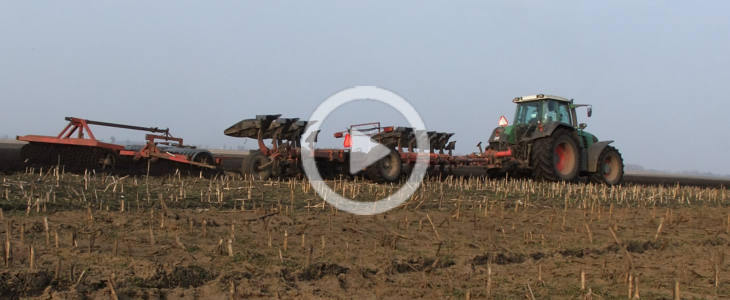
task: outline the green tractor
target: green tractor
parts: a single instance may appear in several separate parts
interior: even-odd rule
[[[504,152],[509,151],[511,156],[502,158],[500,172],[511,174],[521,174],[548,181],[575,181],[582,177],[594,182],[614,185],[622,183],[624,167],[621,155],[617,149],[609,145],[612,141],[600,141],[592,134],[586,131],[586,123],[577,123],[576,108],[585,107],[589,118],[592,114],[592,106],[583,104],[574,104],[572,99],[549,95],[538,94],[530,96],[518,97],[513,100],[517,107],[514,123],[510,126],[503,115],[490,137],[488,150]]]

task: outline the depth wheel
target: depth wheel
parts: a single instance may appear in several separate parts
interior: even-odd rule
[[[194,155],[193,160],[195,162],[201,163],[209,165],[213,165],[215,164],[215,160],[211,153],[207,152],[199,152]]]
[[[399,154],[396,150],[391,150],[389,154],[378,161],[371,166],[367,168],[366,173],[367,177],[373,181],[386,182],[394,182],[398,181],[401,175],[402,171],[402,162]]]
[[[251,154],[250,161],[248,165],[248,173],[254,176],[255,179],[264,180],[269,179],[272,175],[272,164],[269,158],[261,153],[257,152]]]

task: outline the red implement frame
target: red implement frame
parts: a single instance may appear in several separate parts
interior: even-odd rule
[[[504,160],[508,160],[512,155],[511,149],[504,151],[487,150],[481,153],[476,153],[465,155],[458,155],[429,152],[429,165],[435,165],[466,166],[480,166],[488,169],[501,168]],[[387,132],[393,130],[394,126],[382,127],[380,122],[367,123],[351,125],[347,131],[337,132],[334,135],[335,138],[341,138],[351,133],[353,128],[365,126],[375,126],[360,131],[365,133],[370,136],[374,135],[383,131]],[[419,154],[419,150],[415,149],[413,144],[406,147],[399,145],[397,149],[403,163],[411,164],[415,164],[418,159]],[[346,150],[329,149],[325,150],[315,150],[315,156],[332,159],[337,157],[336,153],[339,151],[345,152]],[[340,157],[344,157],[344,153],[340,153]]]
[[[121,156],[133,156],[135,160],[141,159],[158,158],[164,159],[186,164],[209,168],[215,168],[215,166],[196,162],[189,160],[185,155],[166,152],[161,151],[156,145],[161,144],[183,147],[183,139],[171,136],[168,129],[162,129],[154,127],[144,127],[95,121],[72,117],[66,117],[65,119],[70,123],[55,137],[49,136],[31,135],[19,136],[15,139],[22,141],[38,143],[68,145],[99,148],[110,150]],[[124,146],[120,145],[102,142],[96,139],[88,125],[93,125],[151,132],[160,134],[148,134],[145,136],[146,144],[140,151],[126,150]],[[177,142],[173,145],[169,142]],[[165,142],[156,142],[160,140]],[[72,136],[76,133],[76,137]]]
[[[476,166],[488,169],[497,169],[502,167],[506,161],[511,160],[512,150],[498,151],[491,150],[465,155],[453,155],[450,150],[445,154],[442,150],[437,153],[427,149],[416,149],[415,144],[403,145],[399,143],[396,149],[400,156],[403,163],[414,165],[422,153],[428,153],[430,159],[428,163],[432,166],[451,167]],[[300,164],[301,147],[291,141],[286,142],[278,137],[275,133],[271,138],[271,146],[266,145],[260,128],[257,139],[259,151],[271,160],[260,168],[268,167],[273,164],[277,166],[287,165],[291,166]],[[334,138],[347,138],[356,130],[362,134],[378,139],[379,144],[382,136],[378,133],[395,131],[395,126],[383,127],[380,122],[365,123],[350,125],[346,130],[334,133]],[[343,148],[324,148],[314,149],[312,156],[318,161],[341,163],[346,163],[349,159],[351,149],[345,144]]]
[[[70,123],[55,137],[50,136],[30,135],[21,136],[17,137],[17,140],[29,142],[56,144],[71,145],[92,147],[101,148],[117,151],[124,150],[123,146],[114,144],[106,143],[97,140],[90,129],[87,120],[75,118],[66,118]],[[76,132],[76,137],[71,137],[75,134]],[[85,136],[85,132],[88,137],[87,139]]]

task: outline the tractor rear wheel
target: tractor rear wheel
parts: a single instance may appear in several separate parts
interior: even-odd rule
[[[610,185],[616,185],[622,183],[624,171],[624,166],[621,154],[617,149],[611,146],[606,146],[599,156],[596,171],[596,173],[591,174],[590,178],[592,182]]]
[[[244,159],[244,166],[247,165],[248,169],[246,173],[250,174],[256,179],[264,180],[269,179],[272,175],[272,166],[271,162],[269,158],[260,152],[250,153],[250,157],[248,157],[248,163],[246,163],[246,159]]]
[[[549,137],[540,139],[536,141],[532,149],[532,160],[533,176],[537,179],[541,179],[549,181],[572,181],[577,178],[579,171],[580,153],[575,133],[566,129],[558,129]]]
[[[378,161],[366,169],[366,174],[368,178],[374,181],[383,182],[394,182],[398,180],[402,172],[402,162],[399,154],[397,151],[391,150],[389,154]]]

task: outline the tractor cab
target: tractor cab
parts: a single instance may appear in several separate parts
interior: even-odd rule
[[[533,96],[517,97],[512,101],[517,104],[514,125],[548,124],[556,122],[565,124],[572,127],[575,123],[575,111],[571,100],[562,97],[539,94]]]
[[[571,99],[549,95],[539,94],[535,95],[514,98],[513,102],[517,104],[514,121],[511,125],[504,116],[500,118],[499,127],[495,129],[489,143],[493,148],[497,148],[501,149],[506,147],[510,144],[516,144],[522,141],[538,139],[550,135],[556,127],[578,128],[576,120],[575,107]]]
[[[514,123],[510,125],[506,118],[502,117],[499,124],[502,129],[497,128],[497,135],[505,135],[508,139],[500,141],[513,144],[528,140],[532,140],[552,135],[553,131],[560,127],[566,128],[571,130],[575,129],[580,137],[581,147],[586,148],[590,146],[595,140],[595,136],[583,130],[588,126],[583,123],[578,123],[576,108],[581,107],[587,107],[587,117],[592,116],[592,109],[590,105],[582,104],[574,104],[573,100],[557,96],[541,94],[526,96],[514,98],[513,101],[517,105],[515,114]],[[490,140],[490,142],[495,142],[495,140]]]

